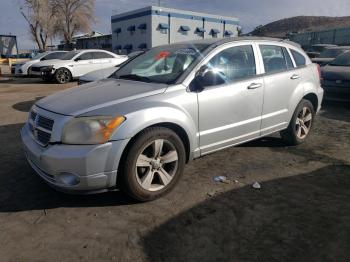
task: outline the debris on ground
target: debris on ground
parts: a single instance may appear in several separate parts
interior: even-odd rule
[[[251,186],[256,189],[261,189],[261,185],[257,182],[256,182]]]
[[[212,192],[208,192],[207,194],[209,197],[213,197],[216,193],[215,191],[210,191]]]
[[[230,180],[225,176],[216,176],[212,179],[216,182],[220,182],[228,184],[230,183]]]

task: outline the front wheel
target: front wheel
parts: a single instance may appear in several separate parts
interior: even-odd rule
[[[303,143],[306,139],[310,133],[313,124],[315,113],[313,106],[311,102],[303,99],[299,104],[296,109],[291,120],[287,129],[282,131],[281,130],[281,135],[284,140],[290,145],[297,145]]]
[[[163,195],[171,190],[177,183],[183,172],[186,159],[186,154],[184,146],[181,140],[175,132],[167,128],[159,127],[155,127],[147,129],[137,136],[127,153],[124,164],[121,171],[121,189],[131,196],[131,197],[140,201],[148,201],[153,200]]]
[[[69,70],[65,68],[61,68],[57,69],[54,75],[54,78],[56,82],[60,84],[64,84],[70,82],[72,80],[72,76]]]

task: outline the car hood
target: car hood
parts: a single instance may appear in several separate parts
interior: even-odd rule
[[[108,79],[90,83],[65,90],[46,97],[38,101],[36,105],[42,108],[59,114],[75,116],[106,107],[128,101],[162,93],[166,90],[167,85],[163,84],[147,83],[128,80],[114,79]]]
[[[53,59],[51,60],[47,60],[41,61],[37,63],[34,64],[35,67],[39,67],[53,65],[65,64],[69,61],[71,60],[65,60]]]
[[[322,76],[324,79],[335,80],[350,80],[350,66],[347,67],[343,66],[334,66],[328,65],[322,68]]]
[[[117,67],[109,67],[111,68],[107,68],[94,71],[86,74],[81,77],[80,76],[80,80],[88,82],[91,82],[108,78],[111,75],[119,68]]]

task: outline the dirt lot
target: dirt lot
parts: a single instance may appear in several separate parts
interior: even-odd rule
[[[71,196],[58,193],[51,189],[36,176],[26,162],[22,153],[19,132],[25,120],[29,109],[36,99],[73,85],[60,86],[30,79],[22,79],[11,81],[0,81],[0,261],[205,261],[349,261],[350,257],[350,107],[343,105],[325,105],[317,120],[313,133],[307,143],[297,147],[286,147],[277,135],[213,154],[188,164],[184,177],[174,191],[165,197],[154,202],[141,204],[134,202],[119,192],[85,196]],[[232,181],[228,184],[212,182],[215,175],[226,175]],[[254,190],[251,186],[254,181],[259,181],[263,188]]]

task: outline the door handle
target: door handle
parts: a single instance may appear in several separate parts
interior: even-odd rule
[[[250,84],[247,88],[248,89],[256,89],[262,87],[262,84],[260,83],[254,83]]]
[[[292,75],[290,79],[293,80],[300,79],[300,76],[296,74],[295,74],[293,75]]]

